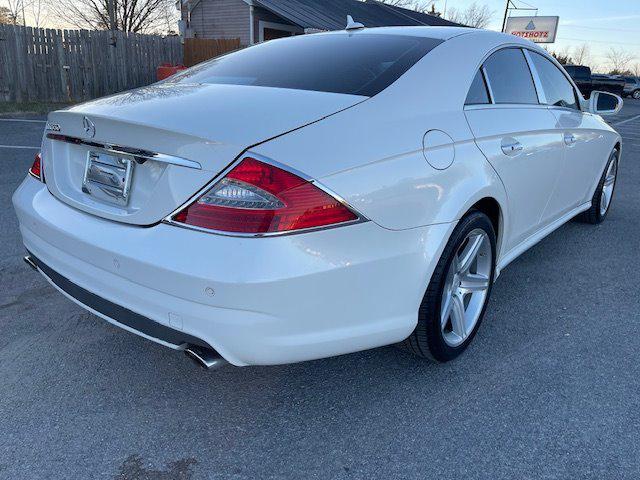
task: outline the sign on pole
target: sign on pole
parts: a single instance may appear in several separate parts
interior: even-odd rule
[[[509,17],[506,22],[505,33],[509,33],[532,41],[538,43],[551,43],[555,42],[559,19],[559,16],[527,16],[525,17]]]

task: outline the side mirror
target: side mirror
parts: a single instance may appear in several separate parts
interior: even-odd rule
[[[623,108],[623,101],[620,96],[607,92],[597,91],[593,91],[589,101],[588,112],[604,116],[615,115]]]

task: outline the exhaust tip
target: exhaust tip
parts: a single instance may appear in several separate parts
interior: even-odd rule
[[[30,255],[27,255],[23,257],[24,262],[34,270],[36,271],[38,270],[37,266]]]
[[[214,350],[197,346],[189,345],[184,351],[186,356],[199,366],[208,370],[218,369],[228,364],[228,362],[219,354]]]

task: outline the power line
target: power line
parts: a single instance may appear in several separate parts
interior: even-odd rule
[[[404,16],[419,23],[424,26],[430,26],[430,25],[401,11],[401,10],[393,7],[379,0],[375,0],[375,3],[379,4],[380,6],[389,10],[397,14],[403,15]]]
[[[538,10],[538,8],[521,0],[513,0],[517,2],[525,5],[526,6],[531,8],[535,10]]]
[[[565,40],[576,41],[586,43],[591,43],[591,42],[607,44],[615,44],[628,45],[633,46],[640,47],[640,43],[621,42],[600,40],[594,40],[590,39],[590,40],[574,38],[566,37],[558,37],[559,40]]]
[[[505,8],[504,14],[501,31],[505,32],[507,21],[510,16],[511,10],[526,10],[535,11],[537,16],[538,8],[535,7],[521,0],[507,0]],[[515,2],[517,1],[525,5],[527,7],[518,7]]]
[[[578,28],[592,30],[616,31],[623,32],[640,33],[640,29],[623,29],[617,28],[597,27],[587,26],[568,24],[560,24],[564,28]]]

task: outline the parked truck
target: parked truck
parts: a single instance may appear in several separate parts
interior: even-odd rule
[[[592,91],[604,91],[616,94],[622,97],[625,85],[624,79],[604,75],[592,74],[591,70],[588,66],[574,65],[565,65],[564,67],[567,72],[573,79],[576,84],[585,98],[589,99]]]

